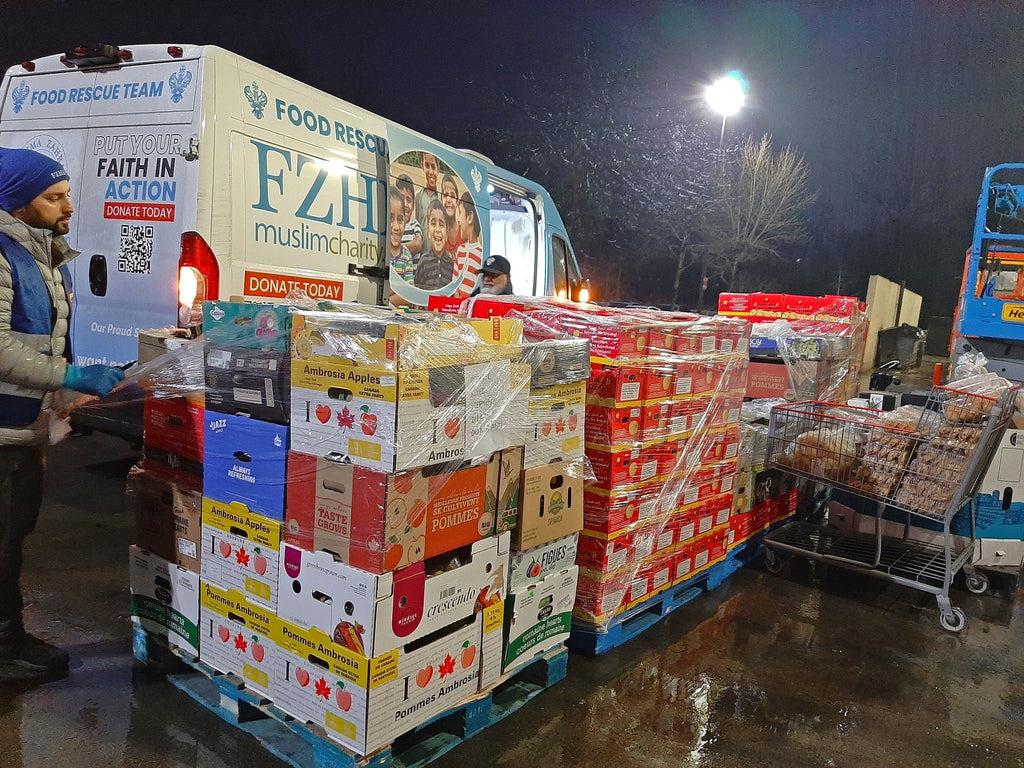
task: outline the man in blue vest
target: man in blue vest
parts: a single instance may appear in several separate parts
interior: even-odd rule
[[[56,160],[29,150],[0,148],[0,665],[16,665],[36,673],[62,673],[68,671],[68,654],[26,632],[22,620],[23,601],[20,586],[23,540],[35,528],[43,493],[44,449],[48,441],[51,395],[62,387],[89,394],[106,395],[125,375],[120,369],[102,365],[74,366],[65,359],[69,322],[69,304],[59,268],[78,254],[65,240],[73,210],[68,174]]]

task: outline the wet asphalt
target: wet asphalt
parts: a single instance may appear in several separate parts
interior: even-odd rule
[[[778,577],[746,567],[629,643],[595,659],[571,653],[567,677],[514,714],[442,757],[435,765],[451,768],[526,766],[602,768],[828,766],[1024,767],[1024,592],[1011,577],[996,577],[993,594],[974,596],[959,586],[951,597],[969,615],[968,629],[956,636],[941,630],[933,596],[836,569],[813,572],[800,560]],[[124,497],[125,476],[137,455],[118,438],[93,435],[72,438],[51,450],[48,489],[40,524],[28,541],[24,581],[29,629],[70,650],[73,665],[67,678],[43,683],[13,679],[7,673],[0,682],[0,767],[5,768],[93,767],[196,768],[284,766],[254,739],[229,725],[132,660],[126,558],[134,521]]]

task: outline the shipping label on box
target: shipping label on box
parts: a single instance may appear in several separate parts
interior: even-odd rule
[[[227,504],[208,498],[203,498],[201,575],[203,579],[223,588],[237,590],[249,601],[273,610],[277,609],[278,576],[280,559],[282,523],[254,513],[238,502]]]
[[[683,546],[676,549],[672,556],[673,560],[673,583],[677,583],[684,580],[689,577],[693,570],[693,559],[691,547],[687,546]]]
[[[285,481],[288,443],[288,426],[231,415],[206,411],[205,432],[204,496],[224,502],[240,501],[253,512],[277,520],[284,520]]]
[[[532,548],[581,530],[583,526],[583,479],[570,474],[568,464],[556,463],[524,470],[522,478],[522,498],[519,521],[513,534],[515,547],[519,551]]]
[[[505,611],[506,621],[503,667],[505,671],[521,664],[562,644],[568,640],[579,572],[578,566],[572,565],[566,569],[551,574],[542,580],[509,595]]]
[[[510,560],[509,592],[517,592],[531,584],[539,581],[554,573],[564,570],[576,562],[579,534],[574,533],[526,551],[512,551]]]
[[[223,589],[204,580],[201,584],[200,613],[200,660],[221,672],[238,675],[248,687],[266,696],[271,696],[271,681],[278,651],[275,639],[279,620],[271,610],[248,601],[239,591]]]
[[[130,562],[129,575],[131,595],[131,615],[147,631],[167,638],[169,645],[182,648],[195,655],[199,654],[199,611],[200,579],[199,575],[136,546],[131,546],[129,553]]]
[[[136,545],[196,573],[200,572],[201,526],[202,504],[201,480],[182,473],[176,474],[166,473],[135,467],[129,473],[127,481],[127,493],[134,501],[136,513]]]
[[[282,619],[306,628],[317,628],[361,655],[378,656],[470,616],[474,611],[503,600],[506,593],[509,550],[509,533],[483,539],[455,554],[442,556],[445,564],[455,561],[463,564],[429,577],[435,563],[418,562],[399,571],[376,575],[336,561],[328,552],[309,552],[286,544],[282,553],[278,613]]]
[[[282,621],[278,641],[281,650],[272,683],[272,698],[278,708],[304,722],[311,722],[323,728],[327,736],[363,756],[387,745],[397,737],[494,684],[500,675],[503,614],[501,602],[478,614],[469,624],[458,623],[442,636],[422,646],[403,648],[372,658],[359,655],[315,629],[304,629]]]

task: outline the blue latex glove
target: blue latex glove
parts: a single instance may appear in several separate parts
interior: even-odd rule
[[[68,366],[64,382],[65,387],[79,392],[101,396],[108,394],[117,384],[125,378],[125,372],[119,368],[98,364],[86,366]]]

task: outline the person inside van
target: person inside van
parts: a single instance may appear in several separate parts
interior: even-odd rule
[[[454,268],[454,260],[450,252],[446,250],[447,226],[445,211],[441,203],[435,199],[428,207],[427,222],[427,244],[416,268],[414,283],[415,287],[427,290],[435,290],[448,284],[453,280]]]
[[[390,266],[395,276],[408,282],[413,282],[416,268],[412,255],[402,241],[405,230],[406,216],[402,193],[396,188],[392,187],[389,192],[389,236]]]
[[[482,277],[480,287],[471,295],[510,295],[514,293],[511,282],[510,275],[511,268],[508,260],[500,255],[492,255],[485,260],[481,269]]]
[[[445,174],[442,179],[441,186],[441,203],[444,208],[448,230],[447,235],[446,248],[450,253],[456,254],[463,240],[456,217],[456,212],[459,205],[459,195],[457,182],[451,174]]]
[[[481,226],[471,194],[467,190],[462,195],[456,210],[456,218],[460,231],[460,235],[463,242],[456,252],[455,259],[456,276],[463,276],[455,295],[464,296],[470,295],[475,287],[478,274],[483,260],[481,238]]]
[[[421,166],[425,179],[425,187],[417,191],[415,199],[415,217],[421,226],[426,226],[429,206],[434,201],[438,200],[437,180],[439,167],[437,159],[432,153],[425,152],[421,154]]]
[[[414,216],[415,200],[415,189],[411,178],[406,174],[401,174],[396,181],[396,185],[402,197],[406,220],[402,243],[409,251],[413,258],[414,263],[417,262],[423,247],[423,238],[421,224]]]

